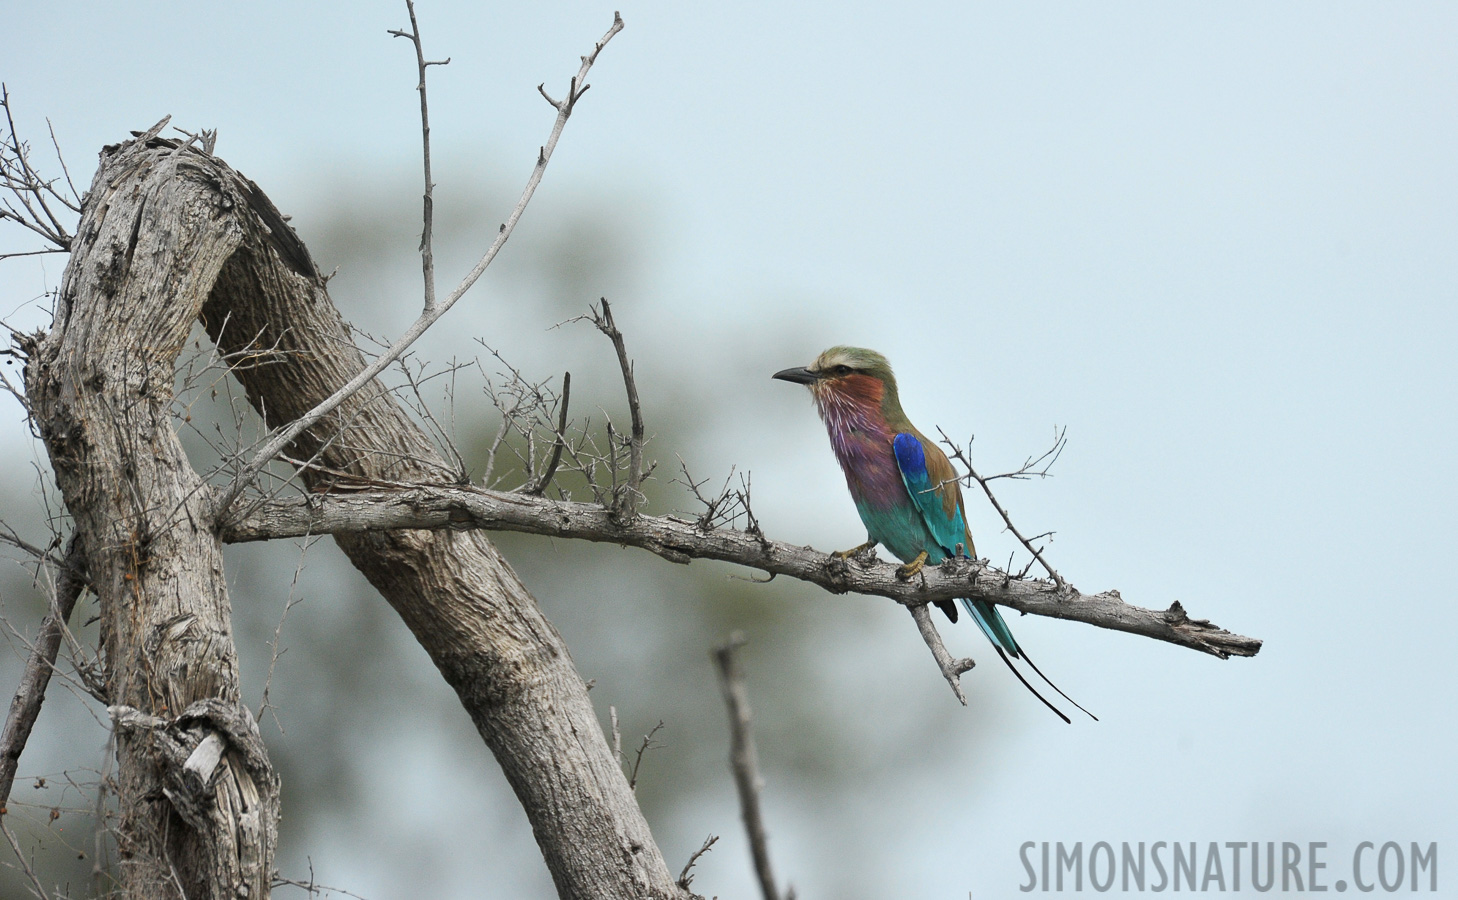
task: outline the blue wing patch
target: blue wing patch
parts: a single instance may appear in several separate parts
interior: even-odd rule
[[[940,486],[931,480],[926,464],[925,451],[920,440],[913,434],[905,432],[896,435],[893,441],[893,449],[903,481],[928,530],[940,546],[941,554],[932,553],[930,562],[939,562],[941,558],[953,555],[958,544],[965,542],[965,526],[959,509],[949,518],[945,509]]]
[[[960,507],[950,518],[943,503],[943,486],[933,482],[927,468],[924,447],[914,434],[902,432],[893,439],[893,449],[903,481],[929,532],[941,547],[941,553],[929,553],[929,562],[936,563],[954,553],[957,546],[965,541],[966,530]],[[1014,658],[1021,657],[1020,648],[997,609],[986,601],[963,598],[962,602],[989,640]]]
[[[917,489],[926,490],[931,488],[926,467],[924,450],[919,440],[910,433],[903,432],[896,435],[893,441],[893,447],[902,476],[909,489],[916,493]],[[913,482],[917,482],[917,487],[913,487]]]

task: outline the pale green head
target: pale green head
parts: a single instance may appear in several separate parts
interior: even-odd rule
[[[857,374],[872,376],[882,381],[892,393],[896,390],[895,378],[889,362],[882,354],[870,349],[846,346],[835,346],[823,351],[809,367],[785,369],[775,374],[773,378],[809,385],[827,382]]]
[[[901,410],[895,377],[889,362],[882,354],[870,349],[845,346],[836,346],[824,350],[809,367],[786,369],[776,373],[773,378],[807,385],[819,399],[830,393],[853,402],[875,405],[889,421],[899,421],[905,417]],[[867,391],[868,379],[874,379],[876,389]]]

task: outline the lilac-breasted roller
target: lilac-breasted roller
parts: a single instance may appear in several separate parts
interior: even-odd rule
[[[868,349],[840,346],[827,349],[807,368],[789,368],[776,373],[772,378],[807,385],[829,434],[831,444],[868,535],[866,544],[834,554],[843,559],[880,544],[905,563],[897,574],[904,578],[916,574],[925,563],[937,564],[952,556],[976,556],[957,475],[947,455],[909,421],[900,404],[895,377],[885,356]],[[1044,676],[1017,642],[996,607],[985,600],[962,598],[962,604],[1021,683],[1067,723],[1070,719],[1031,685],[1011,660],[1022,660],[1066,700],[1088,713]],[[937,603],[954,623],[959,616],[951,600]]]

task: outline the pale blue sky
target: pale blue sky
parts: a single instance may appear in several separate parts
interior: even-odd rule
[[[1005,501],[1030,530],[1057,529],[1053,558],[1072,583],[1158,608],[1180,599],[1191,613],[1269,642],[1257,659],[1224,662],[1123,635],[1025,617],[1012,623],[1047,671],[1105,721],[1065,728],[986,663],[968,677],[973,693],[997,698],[952,720],[945,759],[907,759],[893,794],[808,798],[767,772],[777,868],[813,898],[841,861],[815,838],[817,818],[863,821],[861,852],[883,853],[888,897],[1008,897],[1025,878],[1016,853],[1021,841],[1329,841],[1333,881],[1358,840],[1439,841],[1441,855],[1458,849],[1453,637],[1458,621],[1448,569],[1457,534],[1453,347],[1458,319],[1458,6],[1432,3],[1058,4],[640,4],[621,7],[627,28],[604,53],[521,234],[589,197],[631,237],[637,274],[617,307],[644,337],[639,372],[700,384],[707,425],[692,451],[706,471],[752,468],[759,513],[773,536],[834,550],[862,537],[808,400],[767,376],[839,342],[875,346],[894,362],[911,418],[975,443],[989,470],[1041,451],[1055,423],[1069,426],[1070,443],[1052,482],[1008,487]],[[49,115],[79,183],[89,179],[96,149],[171,113],[175,125],[219,128],[218,154],[259,183],[310,239],[309,227],[348,185],[413,177],[419,139],[408,48],[384,32],[405,22],[403,4],[26,4],[7,12],[0,69],[27,132]],[[612,19],[612,5],[422,3],[419,10],[430,55],[454,60],[430,75],[441,209],[460,199],[452,186],[478,177],[514,187],[526,174],[552,118],[535,85],[555,94]],[[32,328],[44,320],[20,306],[57,282],[60,262],[0,264],[0,314]],[[826,605],[827,614],[885,616],[898,679],[935,679],[902,614],[870,604]],[[410,883],[334,846],[314,855],[336,882],[376,900]],[[503,322],[489,274],[431,352],[472,354],[468,336]],[[352,303],[345,271],[334,295],[347,317],[394,334],[415,314],[413,272],[403,272],[398,306]],[[827,661],[870,731],[901,695],[855,665]],[[707,861],[697,887],[726,896],[750,896],[749,864],[737,839]],[[721,788],[674,846],[696,844],[708,829],[738,839],[737,814]],[[479,878],[505,878],[477,848],[437,896],[478,896]],[[1012,548],[984,507],[971,513],[980,549],[1000,562]],[[3,409],[7,457],[24,461],[30,452],[13,405]],[[973,758],[955,758],[979,728],[1005,733]],[[976,635],[960,634],[954,652],[988,655]]]

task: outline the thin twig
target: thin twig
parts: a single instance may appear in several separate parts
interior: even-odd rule
[[[275,432],[237,474],[231,484],[219,494],[214,510],[215,516],[226,511],[264,467],[306,430],[316,424],[396,360],[430,327],[446,313],[476,282],[495,258],[511,234],[539,184],[577,99],[587,87],[577,88],[608,41],[625,27],[621,17],[615,13],[614,23],[589,56],[584,56],[578,74],[573,80],[573,102],[562,103],[547,142],[540,149],[534,166],[517,204],[501,227],[495,240],[472,269],[443,301],[434,302],[429,298],[420,316],[392,346],[330,396],[293,422]]]
[[[641,482],[645,474],[642,459],[642,452],[645,430],[634,374],[634,365],[628,357],[623,336],[614,321],[609,303],[605,297],[600,299],[600,310],[593,308],[590,314],[590,322],[612,341],[619,363],[630,411],[631,432],[628,444],[630,453],[627,487],[615,501],[615,508],[619,513],[630,517],[636,513]]]
[[[435,290],[433,248],[433,186],[431,170],[430,137],[426,83],[426,71],[429,66],[449,64],[450,58],[440,61],[426,61],[413,0],[406,0],[411,29],[408,33],[402,30],[389,30],[392,36],[408,38],[412,43],[416,52],[419,80],[417,86],[420,98],[420,111],[423,145],[424,190],[423,201],[423,230],[419,248],[422,258],[425,307],[429,308],[435,305]]]
[[[960,461],[967,471],[969,476],[979,484],[991,504],[1001,517],[1007,528],[1044,568],[1060,590],[1064,589],[1068,586],[1064,580],[1043,557],[1041,550],[1021,534],[1012,521],[1008,513],[994,495],[989,485],[990,480],[979,475],[962,449],[950,439],[942,429],[938,428],[944,442],[952,452],[952,457]],[[1006,475],[997,477],[1011,477]]]
[[[314,869],[311,857],[306,857],[309,869],[309,878],[307,882],[284,877],[278,872],[273,873],[270,887],[289,886],[297,887],[306,891],[307,895],[311,897],[321,892],[326,893],[336,893],[361,900],[366,900],[359,895],[343,889],[319,884],[315,881]]]
[[[71,194],[71,201],[62,196],[58,197],[68,208],[77,213],[81,211],[81,197],[72,181],[56,136],[53,125],[47,117],[47,125],[53,148]]]
[[[1052,477],[1050,469],[1056,462],[1067,445],[1067,427],[1054,427],[1054,441],[1050,448],[1035,458],[1029,456],[1018,470],[985,477],[988,482],[1004,478],[1018,480],[1024,480],[1035,476],[1041,478]]]
[[[31,251],[21,251],[5,253],[0,253],[0,260],[15,258],[63,253],[68,253],[69,249],[56,247]],[[0,218],[6,218],[3,214]]]
[[[661,719],[643,738],[641,743],[636,752],[635,759],[629,778],[629,787],[635,790],[640,768],[645,754],[648,750],[660,746],[653,741],[655,735],[666,726]]]
[[[443,375],[451,375],[451,380],[445,391],[445,399],[450,408],[454,408],[454,393],[455,373],[461,369],[468,368],[470,364],[464,364],[454,361],[440,371],[426,375],[427,364],[421,363],[414,372],[409,365],[411,360],[409,353],[398,361],[400,369],[413,396],[413,401],[401,392],[401,397],[421,419],[423,425],[436,439],[442,454],[449,457],[461,483],[468,481],[465,464],[455,444],[454,435],[454,417],[449,431],[436,418],[421,392],[421,388],[430,381]]]
[[[75,210],[75,206],[54,188],[54,181],[45,181],[32,165],[29,158],[29,144],[20,140],[17,132],[7,87],[0,83],[0,106],[4,111],[8,134],[0,151],[0,183],[21,206],[23,213],[5,201],[0,209],[0,220],[9,219],[40,235],[58,249],[69,250],[72,238],[45,199],[48,195],[67,208]]]
[[[117,785],[111,778],[111,769],[116,759],[116,730],[108,727],[106,744],[102,756],[102,767],[99,773],[97,794],[94,806],[95,831],[93,838],[93,860],[92,875],[96,896],[107,895],[102,889],[103,881],[111,879],[113,870],[110,865],[110,844],[107,838],[111,833],[106,823],[106,798],[109,790],[116,791]]]
[[[282,630],[288,615],[292,608],[303,601],[303,597],[296,595],[308,549],[318,539],[305,536],[302,542],[299,559],[289,590],[285,605],[270,644],[271,655],[259,708],[255,718],[261,722],[265,711],[270,712],[281,734],[286,733],[277,713],[277,708],[270,703],[271,686],[278,661],[287,648],[280,650]]]
[[[711,833],[700,848],[691,855],[681,872],[676,882],[678,886],[686,891],[690,891],[692,882],[694,877],[691,870],[701,856],[709,851],[719,838]]]
[[[26,862],[23,851],[13,833],[4,823],[3,817],[0,817],[0,829],[16,857],[23,872],[27,875],[36,894],[38,900],[48,900],[48,894],[30,864]]]
[[[751,534],[762,534],[760,527],[751,507],[751,481],[748,473],[740,473],[740,488],[729,487],[737,468],[732,466],[718,494],[710,499],[701,489],[709,479],[695,480],[688,469],[685,461],[679,457],[683,478],[672,480],[685,486],[699,503],[704,506],[704,511],[696,517],[700,528],[707,532],[724,525],[732,526],[742,515],[746,521],[746,531]]]
[[[56,581],[53,607],[42,622],[0,735],[0,814],[2,814],[10,795],[20,756],[25,747],[40,711],[55,664],[65,627],[84,586],[83,570],[85,558],[74,535]]]
[[[718,666],[720,684],[729,715],[731,742],[730,760],[739,796],[742,816],[750,842],[755,870],[764,900],[779,900],[780,895],[776,886],[768,851],[767,838],[760,807],[759,795],[763,785],[758,766],[757,752],[752,731],[752,718],[745,677],[737,657],[737,650],[746,643],[743,633],[733,632],[726,643],[714,649],[713,654]]]
[[[547,465],[539,479],[532,485],[528,493],[542,494],[550,484],[559,465],[566,442],[566,433],[570,395],[570,372],[564,372],[561,397],[559,404],[559,417],[552,451]]]

